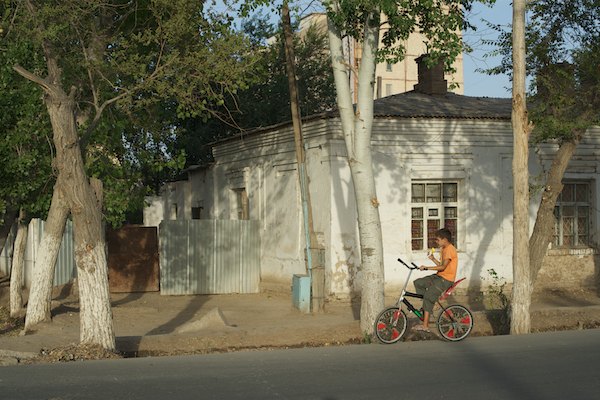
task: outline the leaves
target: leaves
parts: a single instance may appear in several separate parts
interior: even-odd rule
[[[272,125],[291,120],[291,115],[288,83],[285,67],[285,54],[280,30],[268,22],[268,18],[262,14],[257,14],[243,24],[253,46],[252,51],[259,55],[259,59],[253,66],[248,88],[240,88],[236,94],[223,99],[223,106],[213,111],[211,119],[205,123],[197,118],[188,119],[183,123],[184,132],[179,141],[180,148],[184,150],[188,156],[188,164],[201,164],[211,160],[209,143],[222,138],[259,127]],[[294,43],[297,63],[296,70],[300,95],[301,115],[307,116],[333,108],[335,104],[335,92],[329,55],[324,51],[327,45],[326,33],[313,26],[308,28],[302,38],[296,37]],[[270,37],[271,45],[265,44]]]
[[[534,123],[533,141],[538,142],[556,139],[560,142],[570,140],[583,132],[590,126],[600,122],[600,100],[598,95],[600,87],[600,71],[597,67],[600,63],[600,0],[576,0],[565,2],[558,2],[547,0],[537,0],[529,3],[528,20],[526,31],[528,75],[531,79],[529,116]],[[498,47],[494,54],[502,56],[501,64],[485,71],[491,74],[512,73],[512,59],[511,32],[496,26],[490,25],[499,33],[498,40],[488,42]]]
[[[0,130],[3,136],[0,145],[0,203],[22,208],[32,217],[44,217],[49,204],[54,181],[51,167],[52,135],[48,118],[44,113],[41,90],[37,86],[31,85],[17,77],[12,67],[16,62],[33,70],[41,70],[44,61],[38,56],[29,42],[20,40],[18,43],[5,43],[1,51],[0,66],[0,110]]]
[[[47,140],[52,137],[47,119],[41,90],[34,84],[15,74],[12,68],[17,62],[28,71],[68,92],[74,93],[77,104],[77,122],[88,173],[104,181],[106,220],[117,225],[135,208],[140,208],[145,194],[159,186],[158,182],[173,178],[183,166],[183,153],[174,143],[181,130],[181,118],[205,120],[234,94],[247,88],[257,55],[249,50],[251,46],[248,38],[232,29],[232,17],[205,10],[203,1],[187,0],[85,0],[43,0],[27,2],[6,0],[0,3],[1,22],[0,49],[4,69],[0,73],[6,85],[13,85],[19,88],[9,92],[2,86],[2,93],[8,95],[3,103],[2,130],[14,126],[15,140],[10,150],[19,144],[26,145],[30,158],[18,157],[16,152],[9,153],[8,143],[0,144],[0,151],[15,162],[15,171],[23,174],[23,182],[32,182],[31,173],[45,177],[45,187],[52,187],[51,159],[53,152]],[[8,51],[16,51],[27,44],[27,56],[4,57]],[[40,131],[40,145],[34,148],[31,134]],[[15,188],[10,194],[14,200],[24,190]],[[47,167],[41,167],[42,160],[47,160]],[[53,78],[60,75],[61,82]]]
[[[328,16],[343,34],[352,37],[360,42],[364,39],[364,25],[367,18],[378,20],[382,13],[381,30],[383,34],[377,56],[379,62],[386,61],[393,63],[400,61],[404,58],[405,50],[404,43],[412,33],[419,33],[423,35],[432,65],[442,58],[445,62],[446,67],[450,72],[453,61],[462,51],[461,29],[470,27],[465,17],[465,11],[470,9],[471,1],[423,0],[419,1],[409,0],[330,0],[322,2],[327,8]]]

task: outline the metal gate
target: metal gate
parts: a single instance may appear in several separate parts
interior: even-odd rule
[[[260,273],[260,221],[236,220],[172,220],[161,222],[159,229],[160,257],[160,276],[161,294],[170,295],[201,294],[253,293],[259,293]]]
[[[159,262],[157,228],[131,225],[126,225],[119,229],[107,229],[106,237],[108,252],[108,271],[110,292],[117,293],[146,292],[159,290]]]

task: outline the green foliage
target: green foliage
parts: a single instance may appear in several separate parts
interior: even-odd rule
[[[429,55],[428,64],[433,65],[443,59],[448,72],[453,70],[452,63],[463,50],[461,31],[471,26],[465,17],[465,12],[470,10],[472,1],[468,0],[459,1],[431,0],[417,1],[405,0],[327,0],[323,2],[327,9],[328,16],[343,34],[362,42],[366,20],[371,19],[377,23],[381,22],[383,35],[381,44],[377,53],[377,57],[380,62],[384,60],[394,63],[403,60],[405,53],[404,43],[412,33],[419,32],[423,34]],[[380,16],[383,12],[383,16],[380,22]]]
[[[15,74],[11,69],[16,63],[40,78],[52,80],[58,76],[60,81],[53,82],[66,92],[74,92],[77,105],[77,121],[88,174],[104,181],[106,219],[113,225],[120,224],[133,209],[141,206],[145,194],[156,189],[166,179],[172,179],[183,166],[184,154],[175,143],[182,126],[181,119],[206,120],[238,92],[247,88],[256,54],[249,50],[252,46],[245,36],[232,30],[232,18],[206,11],[203,2],[188,0],[140,0],[132,2],[121,0],[60,0],[21,1],[3,0],[0,4],[0,53],[4,67],[2,75],[10,85],[19,85],[36,92],[27,98],[33,110],[28,115],[45,116],[41,118],[29,118],[18,110],[24,106],[3,108],[12,125],[22,126],[19,139],[32,139],[24,131],[33,129],[26,124],[43,120],[46,126],[45,134],[49,133],[40,90],[36,85]],[[5,58],[6,51],[21,43],[28,43],[31,59],[42,61],[34,66],[24,58]],[[28,171],[44,172],[38,162],[44,157],[32,155]],[[16,103],[13,93],[5,99],[8,105]],[[50,159],[52,146],[46,145],[44,156]],[[60,71],[47,68],[55,62]],[[47,171],[46,181],[53,176]],[[3,122],[2,129],[10,122]]]
[[[214,111],[212,120],[205,122],[195,119],[187,119],[182,125],[184,133],[180,136],[178,143],[188,156],[188,164],[200,164],[211,161],[208,144],[216,140],[250,130],[291,120],[289,90],[285,62],[285,54],[281,30],[269,23],[267,17],[261,14],[257,14],[242,24],[253,46],[253,51],[259,55],[259,59],[254,65],[248,89],[240,90],[235,98],[227,100],[222,107]],[[314,26],[308,28],[302,38],[296,37],[294,41],[297,64],[296,69],[300,99],[301,115],[306,116],[329,110],[335,106],[335,91],[325,32],[321,32]],[[270,45],[266,44],[268,38],[274,40]]]
[[[374,334],[363,332],[363,337],[361,341],[362,344],[369,344],[374,343]]]
[[[600,99],[598,94],[600,87],[600,71],[597,67],[600,63],[600,0],[576,0],[565,2],[557,2],[549,0],[536,0],[528,4],[528,24],[526,28],[527,56],[527,71],[532,83],[530,91],[529,107],[530,117],[534,123],[533,142],[539,142],[555,139],[560,142],[572,140],[576,135],[580,135],[590,126],[600,122]],[[500,65],[485,71],[491,74],[512,74],[512,46],[511,33],[500,26],[488,25],[499,33],[498,39],[486,43],[498,46],[493,54],[503,57]]]
[[[23,41],[14,43],[9,43],[0,49],[0,111],[0,131],[2,135],[0,146],[0,210],[8,206],[25,210],[29,217],[44,217],[49,206],[54,180],[51,165],[51,155],[53,151],[51,129],[41,101],[42,94],[40,89],[18,78],[12,68],[15,62],[25,65],[32,70],[40,70],[43,66],[43,60],[34,50],[30,42]]]
[[[510,308],[511,306],[510,299],[505,292],[506,286],[506,282],[504,278],[500,277],[494,269],[490,267],[487,271],[489,277],[491,281],[487,289],[487,292],[483,293],[483,301],[486,311],[486,315],[490,323],[495,334],[508,334],[510,330]]]
[[[483,298],[486,304],[486,308],[491,309],[498,309],[506,311],[510,308],[510,301],[509,297],[505,293],[506,282],[504,278],[500,277],[494,269],[491,268],[487,270],[491,282],[488,288],[487,295]]]

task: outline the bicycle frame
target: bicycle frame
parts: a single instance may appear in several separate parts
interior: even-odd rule
[[[411,263],[412,267],[405,263],[402,259],[398,258],[398,261],[404,265],[409,269],[409,273],[406,281],[403,287],[399,298],[396,304],[399,308],[403,303],[407,308],[407,309],[420,319],[422,322],[424,318],[423,313],[419,310],[414,307],[405,297],[410,297],[414,298],[423,299],[423,295],[407,291],[406,289],[410,280],[413,271],[419,268],[412,261]],[[441,304],[440,299],[436,300],[436,304],[441,308],[442,312],[446,312],[446,308]],[[454,284],[452,288],[462,280],[462,279]],[[441,295],[444,296],[444,294]]]

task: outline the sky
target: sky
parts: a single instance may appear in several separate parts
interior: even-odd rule
[[[463,54],[464,74],[464,94],[468,96],[489,97],[510,97],[511,83],[506,75],[497,75],[491,76],[477,71],[477,69],[492,67],[499,64],[499,58],[483,57],[493,49],[480,43],[482,39],[494,39],[496,35],[495,31],[489,29],[483,19],[495,24],[510,25],[512,18],[512,0],[497,0],[492,7],[475,2],[471,11],[468,16],[471,23],[477,27],[476,32],[470,31],[466,33],[463,38],[474,50],[471,54]],[[302,14],[319,11],[318,1],[306,0],[300,0],[307,5]],[[217,4],[216,9],[227,12],[219,0],[215,0]]]
[[[474,5],[469,17],[470,22],[478,28],[475,32],[471,31],[464,34],[464,41],[474,48],[474,52],[467,54],[463,54],[464,74],[465,85],[464,86],[464,94],[468,96],[507,97],[511,96],[510,90],[511,84],[506,75],[497,75],[491,76],[475,71],[479,68],[484,68],[493,67],[499,64],[499,58],[485,58],[484,55],[493,49],[489,46],[487,47],[481,44],[481,39],[494,39],[496,36],[494,31],[488,28],[486,24],[482,21],[484,19],[492,23],[506,26],[512,23],[512,5],[510,0],[497,0],[493,7],[485,6],[478,3]]]

